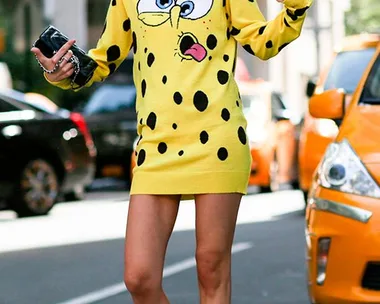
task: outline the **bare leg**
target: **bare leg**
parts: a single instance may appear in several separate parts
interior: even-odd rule
[[[135,304],[168,304],[169,302],[162,288],[162,277],[165,255],[168,242],[174,226],[178,211],[180,196],[175,196],[131,195],[126,233],[125,250],[125,271],[124,280],[127,288],[131,294]]]
[[[236,222],[242,194],[206,194],[206,195],[196,195],[196,239],[197,243],[196,254],[198,278],[200,291],[200,304],[231,304],[231,249],[234,236]]]

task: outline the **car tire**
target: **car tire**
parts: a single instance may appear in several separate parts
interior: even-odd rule
[[[18,217],[23,217],[47,215],[57,201],[59,194],[59,188],[60,184],[58,176],[53,166],[47,161],[40,158],[36,158],[25,163],[20,172],[11,204],[13,210],[17,213]]]

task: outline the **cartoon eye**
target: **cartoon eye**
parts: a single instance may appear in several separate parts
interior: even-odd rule
[[[194,10],[194,3],[191,1],[186,1],[181,4],[181,14],[180,12],[181,17],[186,17],[191,14]]]
[[[156,0],[156,4],[160,9],[164,9],[163,10],[168,8],[173,5],[174,1],[175,0]]]
[[[139,14],[144,13],[169,13],[171,8],[175,5],[175,0],[140,0],[138,3],[137,7],[138,11]]]
[[[213,0],[178,0],[177,5],[181,6],[181,17],[184,18],[194,20],[204,17],[210,10],[213,4]]]

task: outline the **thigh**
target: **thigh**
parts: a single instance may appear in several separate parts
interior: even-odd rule
[[[167,245],[174,226],[178,211],[180,196],[174,196],[135,195],[132,195],[130,201],[128,215],[125,244],[125,267],[130,270],[133,269],[144,272],[147,271],[156,271],[154,272],[162,271]]]
[[[228,251],[229,254],[232,246],[239,207],[242,196],[241,194],[234,193],[232,194],[211,194],[197,195],[195,200],[196,202],[196,229],[197,251],[210,251],[223,252]]]

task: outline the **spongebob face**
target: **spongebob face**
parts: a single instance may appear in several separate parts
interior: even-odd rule
[[[145,25],[155,27],[163,25],[169,22],[172,28],[179,29],[182,21],[194,21],[206,16],[212,8],[213,0],[140,0],[137,5],[138,17]],[[181,33],[178,43],[178,53],[183,59],[192,60],[199,62],[203,61],[207,55],[207,50],[203,45],[199,43],[197,37],[193,34],[189,32]]]

